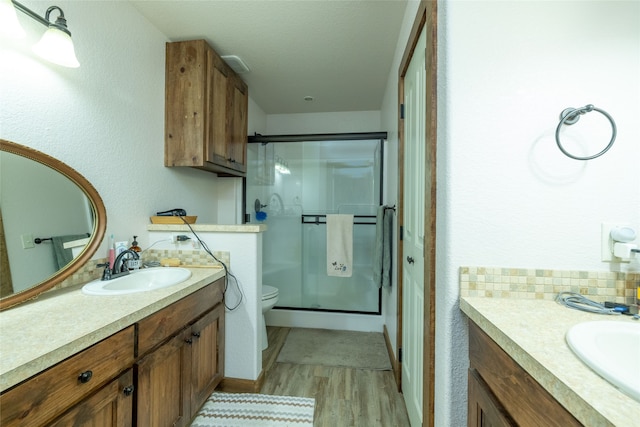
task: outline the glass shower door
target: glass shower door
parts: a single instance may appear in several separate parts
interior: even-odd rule
[[[276,308],[367,313],[380,313],[380,290],[373,282],[373,251],[375,240],[375,214],[381,200],[382,140],[357,140],[353,141],[307,141],[248,145],[247,206],[253,207],[255,198],[259,200],[260,216],[268,228],[263,237],[263,284],[279,288],[279,298]],[[327,214],[351,214],[355,215],[353,230],[353,276],[348,278],[328,276],[326,270]],[[252,222],[256,222],[256,215],[251,212]]]

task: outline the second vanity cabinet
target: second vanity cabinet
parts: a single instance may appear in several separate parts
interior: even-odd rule
[[[0,394],[0,426],[49,426],[90,425],[96,427],[161,426],[186,426],[222,379],[224,370],[224,312],[223,296],[224,278],[202,288],[19,384]]]
[[[534,379],[474,323],[469,322],[469,352],[470,366],[468,374],[468,427],[545,426],[567,427],[583,425],[577,420],[562,406]]]
[[[246,175],[247,127],[248,113],[248,86],[203,39],[166,43],[165,130],[165,167],[187,166],[214,172],[221,176],[237,176],[242,177]]]

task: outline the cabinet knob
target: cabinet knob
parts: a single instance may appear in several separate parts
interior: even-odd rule
[[[200,337],[200,332],[193,332],[192,335],[193,337],[198,338]]]
[[[134,387],[133,385],[129,385],[123,389],[123,394],[126,396],[130,396],[132,395],[134,391]]]
[[[407,261],[409,264],[413,264],[414,262],[414,258],[412,257],[407,256]]]
[[[92,377],[92,372],[91,370],[87,370],[89,371],[82,372],[78,377],[79,382],[84,384],[90,381]]]

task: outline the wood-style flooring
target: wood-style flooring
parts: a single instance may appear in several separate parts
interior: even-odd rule
[[[392,371],[381,371],[314,365],[283,364],[275,362],[289,332],[290,328],[267,327],[269,347],[263,351],[263,369],[265,373],[265,381],[261,390],[262,394],[285,395],[315,398],[314,427],[404,427],[410,425],[402,395],[398,392]]]

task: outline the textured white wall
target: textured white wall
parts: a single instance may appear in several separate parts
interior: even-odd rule
[[[380,111],[353,111],[351,112],[319,113],[279,114],[267,115],[267,119],[266,123],[267,127],[266,132],[271,135],[284,134],[336,133],[343,132],[373,132],[386,130],[380,128]]]
[[[242,214],[236,204],[239,185],[235,178],[228,181],[213,174],[188,168],[164,168],[164,62],[166,37],[153,27],[127,2],[91,2],[61,1],[56,3],[64,10],[81,65],[79,69],[68,69],[40,61],[31,51],[31,45],[41,36],[43,27],[19,13],[28,34],[27,40],[11,41],[0,38],[0,91],[2,98],[0,105],[0,137],[37,149],[60,159],[77,170],[93,184],[101,195],[107,210],[109,234],[114,233],[117,240],[130,240],[135,233],[142,248],[148,245],[146,229],[149,216],[160,210],[181,207],[204,223],[233,222]],[[51,2],[24,0],[23,4],[42,15]],[[97,255],[106,257],[106,243]],[[254,109],[254,116],[258,117],[259,109]]]
[[[600,222],[617,220],[640,228],[640,143],[640,3],[633,1],[547,2],[453,1],[439,4],[438,170],[436,384],[436,425],[449,426],[465,425],[466,409],[467,323],[458,308],[458,267],[467,265],[560,269],[609,270],[611,265],[600,261]],[[554,134],[560,111],[567,107],[583,106],[590,103],[609,112],[618,124],[618,138],[612,149],[600,158],[586,162],[568,159],[556,148]],[[596,151],[608,143],[609,125],[591,112],[570,130],[581,134],[571,139],[578,142],[576,150]]]

